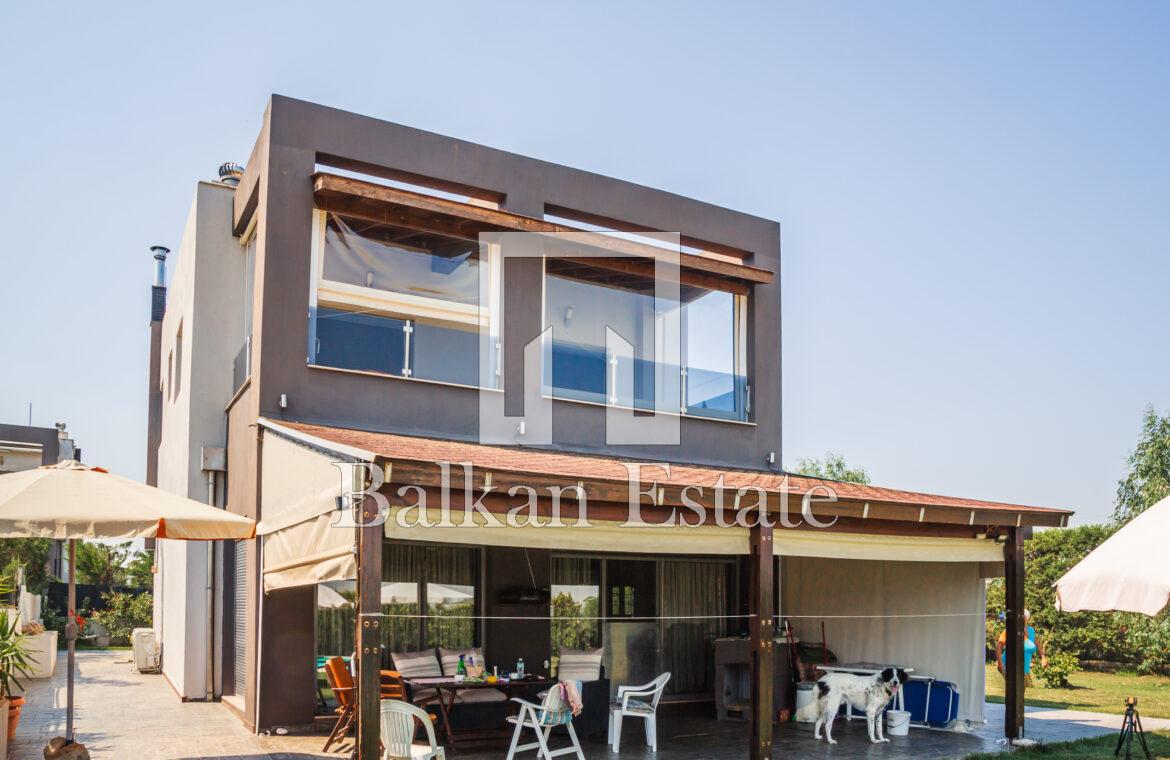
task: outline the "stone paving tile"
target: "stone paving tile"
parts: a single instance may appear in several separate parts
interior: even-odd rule
[[[128,652],[79,652],[76,724],[79,739],[86,743],[94,759],[181,760],[311,760],[315,758],[348,758],[346,753],[321,754],[322,736],[271,736],[250,734],[225,705],[180,702],[161,676],[140,674],[131,667]],[[973,752],[998,750],[1003,724],[1003,706],[988,704],[987,723],[968,733],[913,730],[908,738],[894,737],[890,744],[870,745],[862,722],[838,720],[834,734],[840,743],[835,748],[813,739],[810,731],[790,724],[778,728],[774,758],[880,758],[884,760],[930,760],[962,757]],[[746,727],[744,723],[712,721],[704,713],[665,713],[660,717],[658,754],[646,749],[639,721],[625,727],[620,758],[624,760],[699,760],[746,757]],[[10,747],[9,760],[42,760],[42,749],[47,739],[64,733],[65,670],[63,653],[53,679],[27,682],[27,702],[15,742]],[[1117,731],[1121,716],[1032,708],[1028,710],[1028,737],[1052,742]],[[447,755],[468,760],[503,760],[507,746],[451,752]],[[584,748],[588,760],[615,760],[605,743],[585,741]],[[1170,721],[1146,720],[1147,729],[1170,728]]]

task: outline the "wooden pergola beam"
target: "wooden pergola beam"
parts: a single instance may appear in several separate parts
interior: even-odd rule
[[[768,284],[774,281],[776,273],[757,267],[689,253],[674,252],[652,245],[499,210],[459,202],[415,192],[326,173],[317,173],[313,179],[314,196],[318,207],[361,215],[367,219],[396,223],[396,217],[409,218],[411,214],[403,214],[402,209],[454,219],[463,230],[488,230],[551,234],[574,233],[581,244],[622,256],[653,259],[669,254],[677,257],[682,268],[753,284]]]
[[[1024,713],[1025,701],[1024,647],[1026,632],[1024,615],[1025,603],[1025,571],[1024,552],[1025,530],[1013,527],[1009,532],[1008,539],[1004,547],[1005,567],[1006,649],[1004,673],[1005,679],[1005,736],[1009,741],[1024,737],[1025,717]]]
[[[383,525],[377,520],[378,508],[374,498],[364,498],[361,504],[357,530],[357,606],[355,643],[357,663],[357,719],[356,760],[379,760],[382,754],[380,748],[380,673],[382,665],[382,652],[381,617],[372,616],[381,612],[381,585]]]
[[[774,560],[772,528],[758,525],[750,530],[749,632],[751,655],[751,703],[749,760],[771,760],[773,744],[774,697],[773,690],[774,668]]]

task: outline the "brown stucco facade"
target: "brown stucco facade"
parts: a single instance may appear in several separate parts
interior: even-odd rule
[[[232,511],[260,519],[259,475],[264,443],[255,420],[262,417],[463,440],[477,438],[478,396],[476,389],[312,367],[306,361],[314,173],[332,168],[414,183],[494,202],[499,209],[532,218],[569,212],[617,227],[673,232],[708,249],[740,252],[744,263],[777,273],[773,281],[751,288],[746,355],[754,402],[748,423],[682,417],[680,446],[630,446],[615,453],[605,446],[605,408],[566,401],[553,402],[555,449],[754,469],[778,469],[781,459],[780,232],[778,223],[658,190],[275,94],[265,112],[260,133],[235,194],[235,233],[253,229],[256,243],[251,376],[227,409],[228,445],[227,505]],[[307,723],[314,711],[311,682],[314,645],[312,589],[259,595],[259,560],[255,548],[249,548],[245,722],[257,728]],[[520,393],[522,347],[541,332],[544,265],[536,259],[509,262],[504,275],[505,334],[507,408],[512,413]],[[550,638],[546,622],[530,631],[484,631],[490,657],[504,661]],[[488,577],[502,582],[519,571],[514,550],[488,549],[483,557]],[[547,579],[552,557],[547,551],[533,554],[536,572]],[[485,588],[486,612],[496,611],[493,590]]]

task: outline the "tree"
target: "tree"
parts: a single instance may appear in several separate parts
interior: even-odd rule
[[[25,585],[33,593],[43,593],[49,581],[53,580],[48,570],[48,560],[52,545],[52,539],[43,538],[0,539],[0,573],[11,578],[17,566],[25,569]]]
[[[139,588],[153,588],[153,574],[154,556],[152,552],[144,551],[139,551],[134,553],[127,567],[127,581],[128,585]]]
[[[1137,446],[1128,458],[1129,472],[1119,483],[1113,517],[1116,522],[1124,524],[1163,498],[1170,494],[1170,416],[1159,416],[1151,405],[1145,411],[1142,431]]]
[[[843,457],[832,452],[827,452],[824,460],[812,458],[800,459],[794,474],[804,475],[831,480],[865,484],[869,483],[870,479],[864,468],[850,468]]]
[[[103,543],[80,542],[77,547],[76,563],[79,582],[110,588],[125,584],[127,577],[126,562],[129,556],[129,543],[114,545]]]

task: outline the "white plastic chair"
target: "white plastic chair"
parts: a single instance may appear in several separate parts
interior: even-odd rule
[[[671,676],[671,672],[665,672],[649,683],[641,686],[619,686],[616,700],[611,706],[609,718],[609,739],[612,752],[619,752],[623,717],[627,716],[644,719],[647,746],[653,751],[657,752],[656,707]]]
[[[548,760],[563,755],[574,753],[579,760],[585,760],[584,756],[572,723],[572,714],[568,704],[563,702],[558,688],[554,687],[545,694],[540,705],[518,698],[511,699],[521,706],[518,714],[507,719],[515,728],[506,760],[513,760],[516,753],[536,749],[538,758]],[[565,725],[572,746],[556,750],[549,749],[549,736],[552,728],[559,725]],[[519,739],[524,728],[533,728],[537,741],[519,745]],[[577,681],[577,692],[581,692],[581,684]]]
[[[431,719],[428,713],[412,704],[396,699],[381,700],[380,727],[380,736],[383,747],[383,760],[445,760],[444,748],[438,745]],[[413,743],[417,722],[423,725],[429,745],[417,745]]]

